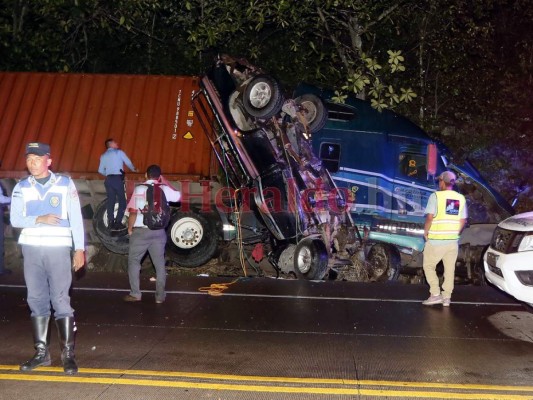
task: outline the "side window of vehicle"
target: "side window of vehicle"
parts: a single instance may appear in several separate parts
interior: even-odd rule
[[[328,119],[347,122],[355,119],[357,116],[356,110],[354,108],[344,104],[339,104],[331,102],[326,102],[326,106],[328,110]]]
[[[398,167],[397,176],[408,180],[412,180],[416,181],[420,183],[428,183],[428,178],[426,166],[426,156],[422,154],[416,153],[406,152],[402,152],[399,156],[399,160]]]
[[[340,160],[340,145],[333,143],[322,143],[320,147],[320,153],[319,155],[323,165],[330,173],[334,173],[339,170]]]

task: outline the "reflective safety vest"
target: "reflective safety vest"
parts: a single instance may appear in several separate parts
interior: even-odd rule
[[[428,233],[428,239],[445,240],[456,240],[459,238],[460,228],[460,222],[466,202],[465,198],[463,195],[452,190],[436,191],[435,193],[437,201],[437,210]]]
[[[48,214],[56,214],[61,218],[58,225],[50,225],[42,224],[36,227],[28,227],[23,229],[19,237],[19,244],[39,246],[63,246],[72,247],[72,235],[70,225],[68,218],[67,201],[70,178],[59,175],[53,175],[45,185],[38,184],[32,176],[19,182],[19,188],[22,195],[24,204],[23,216],[36,216]]]

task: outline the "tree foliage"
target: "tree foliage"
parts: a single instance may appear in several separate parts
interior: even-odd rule
[[[517,143],[517,154],[533,147],[531,127],[533,75],[533,2],[524,0],[402,0],[395,2],[379,0],[182,0],[0,0],[0,68],[4,70],[119,73],[180,74],[201,74],[218,53],[223,52],[246,58],[275,75],[288,87],[302,80],[336,89],[339,102],[349,93],[366,98],[378,109],[396,107],[437,137],[444,137],[461,155],[486,158],[496,142]],[[493,170],[501,169],[502,162],[494,162]],[[485,167],[492,168],[490,161]]]

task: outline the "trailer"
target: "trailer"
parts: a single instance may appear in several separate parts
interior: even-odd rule
[[[27,175],[24,152],[26,143],[38,141],[51,144],[52,171],[72,176],[79,192],[85,224],[86,243],[98,244],[102,243],[111,251],[126,254],[128,242],[124,237],[108,238],[105,211],[105,198],[104,177],[98,174],[99,157],[104,151],[106,138],[114,138],[137,166],[139,173],[128,173],[126,177],[127,193],[131,193],[135,184],[143,181],[145,168],[153,163],[159,164],[168,179],[176,184],[193,203],[201,203],[203,194],[212,192],[210,184],[218,171],[209,143],[191,107],[191,98],[199,89],[199,78],[191,76],[165,76],[0,72],[0,181],[6,194],[10,195],[17,180]]]

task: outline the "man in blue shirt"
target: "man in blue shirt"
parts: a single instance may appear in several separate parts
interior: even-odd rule
[[[124,164],[133,172],[137,172],[137,170],[123,150],[120,150],[117,142],[111,138],[105,140],[105,145],[107,149],[101,156],[98,172],[106,177],[104,182],[107,196],[107,204],[108,228],[111,230],[121,230],[126,228],[122,222],[126,207],[126,196],[124,186]],[[118,201],[118,208],[116,216],[114,214],[115,203]]]

